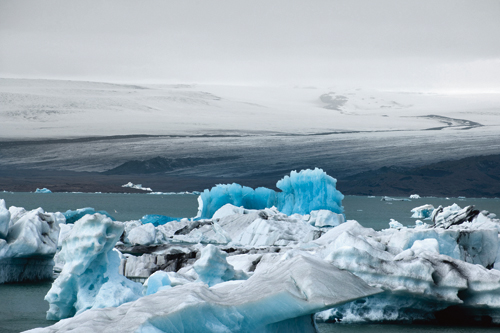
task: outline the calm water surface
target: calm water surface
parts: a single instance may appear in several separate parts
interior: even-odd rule
[[[46,194],[24,193],[0,193],[0,199],[5,199],[7,206],[17,206],[32,209],[40,207],[49,212],[72,210],[85,207],[92,207],[97,210],[105,210],[120,221],[138,219],[147,214],[158,214],[176,217],[194,217],[197,212],[197,196],[193,195],[105,194],[83,193],[56,193]],[[355,219],[363,225],[378,230],[387,228],[391,217],[405,225],[414,225],[415,219],[411,218],[410,210],[415,207],[427,204],[447,206],[456,203],[460,206],[475,205],[477,209],[490,211],[500,216],[500,199],[449,198],[423,198],[410,201],[381,201],[381,197],[370,198],[363,196],[346,196],[343,202],[347,219]],[[18,332],[36,327],[48,326],[55,322],[45,321],[45,314],[48,309],[48,303],[42,299],[50,288],[51,282],[38,283],[8,284],[0,285],[0,333],[7,333]],[[352,333],[356,332],[383,333],[402,332],[421,333],[425,332],[438,333],[465,332],[469,333],[492,332],[500,332],[500,328],[462,327],[452,327],[417,325],[363,325],[319,324],[320,332],[331,332]]]

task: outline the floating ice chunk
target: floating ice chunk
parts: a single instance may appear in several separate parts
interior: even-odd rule
[[[120,265],[120,259],[119,252],[113,249],[115,244],[123,232],[123,223],[115,222],[101,214],[96,214],[85,216],[76,222],[68,237],[63,242],[60,254],[61,258],[65,263],[62,271],[45,297],[45,300],[49,302],[50,308],[47,313],[47,320],[57,320],[75,315],[92,308],[100,308],[110,306],[117,306],[125,302],[134,300],[142,295],[142,285],[133,282],[118,274],[118,269]]]
[[[132,182],[128,182],[127,184],[122,185],[122,187],[128,188],[132,188],[147,191],[152,192],[152,189],[150,188],[143,187],[142,184],[133,184]]]
[[[262,209],[276,205],[277,201],[276,194],[273,190],[261,187],[254,189],[234,183],[225,185],[220,184],[214,187],[210,190],[206,189],[199,197],[199,209],[198,216],[202,218],[212,218],[214,213],[223,206],[228,203],[238,207],[242,206],[248,209]]]
[[[257,269],[254,275],[247,280],[239,282],[229,281],[210,288],[203,283],[189,283],[141,298],[134,302],[124,304],[117,308],[90,310],[70,319],[61,321],[50,327],[34,329],[30,332],[65,332],[73,330],[99,332],[119,331],[128,332],[173,332],[181,329],[186,332],[315,332],[312,314],[355,299],[379,293],[380,289],[371,287],[350,273],[336,268],[320,259],[301,256],[296,256],[287,260],[271,263],[273,270]]]
[[[413,199],[420,199],[421,198],[420,195],[416,194],[413,194],[408,198]]]
[[[453,204],[454,205],[444,208],[441,206],[434,210],[432,214],[431,219],[436,227],[442,228],[446,229],[453,225],[457,225],[467,221],[469,222],[473,220],[480,212],[477,210],[475,210],[473,205],[465,207],[464,209],[460,209],[459,205]]]
[[[60,214],[46,213],[40,208],[28,212],[22,208],[12,207],[8,210],[5,207],[3,200],[0,200],[0,229],[2,229],[0,240],[0,283],[10,282],[31,281],[47,279],[52,278],[54,263],[52,259],[57,250],[57,246],[59,230],[59,225],[64,222],[64,217]]]
[[[317,227],[333,227],[337,226],[342,223],[344,223],[344,218],[343,214],[338,214],[328,210],[314,210],[316,211],[311,211],[310,216],[309,223]]]
[[[426,219],[431,217],[434,210],[435,209],[433,205],[429,204],[428,204],[413,208],[411,211],[413,213],[411,217],[414,218],[422,219]]]
[[[395,229],[400,229],[404,227],[401,223],[393,219],[391,219],[391,221],[389,223],[390,228]]]
[[[129,243],[135,245],[150,245],[155,243],[156,235],[156,230],[154,225],[150,223],[147,223],[132,229],[128,232],[127,237]]]
[[[227,263],[227,254],[223,252],[214,245],[209,244],[202,250],[200,259],[196,261],[193,267],[198,275],[199,279],[210,286],[226,281],[233,280],[245,279],[247,278],[246,274],[241,271],[237,272],[235,271],[233,266]]]
[[[329,210],[338,214],[343,214],[342,201],[344,197],[336,188],[336,179],[329,176],[321,169],[317,168],[313,170],[292,171],[291,174],[278,181],[276,185],[282,192],[276,192],[270,189],[261,187],[254,190],[254,189],[237,184],[223,185],[217,185],[210,190],[206,189],[199,197],[199,209],[197,217],[204,218],[211,218],[217,210],[228,203],[238,207],[242,206],[247,209],[262,209],[276,206],[280,212],[290,215],[295,213],[302,214],[309,214],[311,211],[324,209]]]
[[[0,199],[0,239],[5,239],[7,236],[8,231],[10,224],[11,215],[9,210],[6,208],[4,199]]]
[[[104,215],[115,221],[115,219],[109,214],[105,211],[95,211],[95,209],[90,207],[85,207],[87,208],[82,208],[75,210],[68,210],[64,213],[63,213],[66,219],[66,223],[73,223],[75,222],[84,216],[88,214],[91,215],[97,213]]]
[[[35,192],[33,193],[52,193],[52,191],[46,188],[41,188],[43,189],[37,188]]]
[[[169,276],[166,272],[161,271],[157,271],[150,276],[149,277],[143,285],[146,289],[145,291],[145,295],[150,295],[155,293],[161,290],[165,290],[166,289],[171,288],[171,282]]]
[[[284,178],[277,182],[276,186],[283,192],[279,194],[278,201],[278,210],[288,215],[295,213],[303,214],[307,214],[314,210],[326,209],[339,214],[342,214],[344,210],[342,205],[342,201],[344,197],[342,193],[336,189],[336,179],[328,175],[321,169],[316,168],[313,170],[301,170],[300,172],[292,171],[289,176],[285,176]]]
[[[12,221],[5,240],[7,244],[2,248],[0,239],[0,258],[23,258],[35,256],[42,256],[50,258],[54,255],[57,249],[57,245],[59,230],[59,217],[52,213],[46,213],[40,208],[27,212],[25,210],[23,214],[16,216],[16,220],[13,224]]]
[[[410,199],[404,198],[394,198],[386,196],[382,197],[381,201],[411,201]]]
[[[178,218],[175,218],[167,216],[154,214],[148,214],[150,215],[146,215],[141,218],[141,222],[144,224],[149,223],[153,224],[156,227],[160,225],[162,225],[172,221],[178,220]]]

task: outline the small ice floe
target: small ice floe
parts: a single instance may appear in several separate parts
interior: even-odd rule
[[[151,188],[143,187],[142,184],[133,184],[132,182],[128,182],[127,184],[122,185],[122,187],[131,188],[147,191],[152,192],[152,190]]]

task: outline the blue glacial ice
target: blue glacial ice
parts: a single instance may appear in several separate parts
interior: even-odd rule
[[[64,215],[57,213],[46,213],[40,208],[31,211],[27,211],[22,208],[12,207],[6,209],[4,200],[0,200],[0,283],[10,282],[31,281],[47,279],[52,278],[54,263],[52,259],[56,252],[60,225],[65,223]]]
[[[433,205],[428,204],[413,208],[411,211],[413,213],[411,217],[413,218],[424,219],[430,219],[432,214],[434,210],[435,209]]]
[[[212,286],[219,283],[232,280],[240,280],[248,278],[244,272],[240,271],[235,271],[234,267],[228,263],[226,259],[227,255],[214,245],[208,244],[201,252],[201,256],[199,260],[197,260],[193,266],[194,271],[197,273],[199,280],[207,284],[211,287]]]
[[[64,261],[63,269],[59,276],[54,282],[45,299],[50,305],[47,315],[48,320],[58,320],[75,315],[92,308],[100,308],[120,305],[125,302],[136,300],[142,295],[142,285],[131,281],[119,274],[120,258],[119,252],[114,250],[114,246],[122,234],[124,228],[122,222],[115,222],[102,214],[95,214],[85,216],[76,222],[68,237],[64,239],[61,251],[59,255],[60,259]]]
[[[116,308],[96,309],[86,311],[70,319],[63,320],[49,327],[34,329],[29,332],[65,332],[74,330],[84,332],[211,332],[315,332],[315,326],[311,316],[315,313],[355,299],[381,293],[380,289],[371,287],[349,272],[340,270],[320,259],[307,255],[298,254],[290,257],[270,256],[262,259],[262,269],[257,268],[252,276],[247,280],[222,282],[211,287],[204,283],[194,282],[162,290]]]
[[[217,185],[210,190],[205,190],[200,196],[198,217],[203,218],[211,218],[216,211],[227,203],[237,206],[242,206],[248,209],[260,209],[269,208],[273,206],[277,207],[280,212],[290,215],[295,213],[302,214],[308,214],[314,210],[329,210],[338,214],[342,214],[344,210],[342,205],[342,201],[344,197],[336,188],[336,179],[328,175],[321,169],[317,168],[313,170],[292,171],[290,175],[285,177],[277,182],[276,186],[282,191],[276,192],[270,189],[261,187],[254,189],[236,184]]]
[[[178,220],[180,218],[175,218],[167,216],[154,214],[150,214],[143,216],[140,220],[143,224],[147,223],[151,223],[152,224],[156,227],[160,225],[162,225],[172,221]]]
[[[37,188],[35,192],[33,193],[52,193],[52,191],[46,188]]]
[[[74,210],[68,210],[64,213],[63,213],[66,219],[66,223],[74,223],[81,218],[86,215],[89,214],[91,215],[97,213],[104,215],[110,218],[114,221],[116,220],[110,215],[110,214],[105,211],[95,211],[95,209],[91,207],[84,207],[86,208],[82,208]]]

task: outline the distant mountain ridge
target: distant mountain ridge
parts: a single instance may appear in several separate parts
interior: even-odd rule
[[[338,180],[338,188],[345,194],[376,195],[398,195],[405,196],[415,193],[428,196],[455,196],[478,197],[500,197],[500,155],[490,155],[469,157],[458,160],[445,161],[414,168],[392,167],[385,167],[375,170],[365,172]]]
[[[202,164],[219,163],[225,161],[241,158],[238,156],[231,156],[208,158],[197,158],[193,157],[179,158],[166,158],[158,156],[157,157],[145,160],[135,160],[129,161],[109,170],[101,172],[106,175],[117,175],[140,174],[151,174],[172,171],[181,168],[197,166]]]

